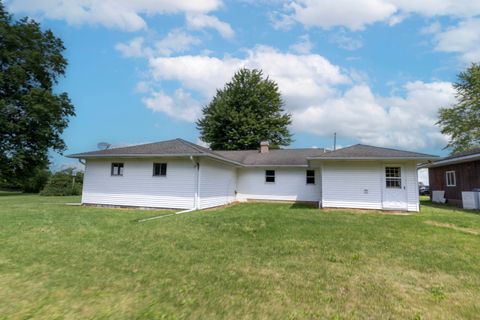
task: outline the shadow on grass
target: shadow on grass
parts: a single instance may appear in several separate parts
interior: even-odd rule
[[[434,203],[430,200],[420,200],[421,207],[422,206],[438,209],[453,210],[459,212],[470,214],[480,214],[480,211],[478,210],[463,209],[463,208],[450,204],[446,203],[444,204],[438,203]]]
[[[20,191],[0,191],[0,197],[5,196],[13,196],[24,195],[28,195],[28,193],[24,193]]]
[[[318,204],[313,203],[309,203],[295,202],[290,207],[290,209],[314,209],[318,208]]]

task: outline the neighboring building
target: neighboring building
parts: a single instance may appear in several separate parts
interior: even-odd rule
[[[162,142],[76,154],[69,157],[83,159],[86,163],[82,200],[84,204],[190,209],[203,209],[227,204],[236,201],[261,200],[311,202],[323,207],[335,207],[419,211],[417,164],[434,159],[431,155],[363,145],[357,145],[333,151],[313,148],[307,149],[285,149],[269,150],[268,143],[262,143],[259,150],[235,151],[213,151],[181,139],[176,139]]]
[[[476,188],[480,188],[480,148],[455,154],[454,155],[439,159],[424,166],[429,169],[429,175],[430,191],[444,191],[445,195],[444,196],[448,203],[461,206],[462,204],[462,191],[471,191]]]

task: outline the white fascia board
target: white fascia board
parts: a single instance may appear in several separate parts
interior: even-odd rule
[[[238,166],[243,166],[242,164],[235,161],[229,160],[218,156],[206,154],[107,154],[103,155],[71,155],[65,156],[69,158],[88,159],[92,159],[99,158],[103,159],[110,158],[155,158],[159,157],[163,158],[180,157],[207,157]]]
[[[480,159],[480,154],[473,154],[475,155],[471,155],[454,158],[443,160],[439,160],[435,162],[427,164],[421,167],[431,168],[446,165],[460,163],[478,160]]]

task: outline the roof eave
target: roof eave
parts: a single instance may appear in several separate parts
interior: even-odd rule
[[[433,156],[428,156],[424,157],[308,157],[307,160],[352,160],[359,161],[364,160],[371,161],[392,160],[406,160],[411,161],[416,160],[421,161],[425,161],[437,159],[437,157]]]
[[[301,168],[308,167],[308,164],[296,164],[292,165],[286,164],[288,165],[282,164],[263,164],[259,165],[255,164],[245,164],[242,166],[250,168],[260,167],[258,168],[273,167],[294,167]]]
[[[424,167],[428,168],[432,168],[446,165],[455,164],[473,161],[478,160],[480,159],[480,154],[474,154],[476,155],[471,155],[454,158],[443,160],[440,159],[434,162],[426,164]]]
[[[84,154],[77,154],[67,155],[66,158],[89,159],[96,159],[96,158],[100,159],[117,158],[151,158],[160,157],[164,158],[183,157],[207,157],[222,161],[240,166],[243,166],[243,164],[218,156],[210,154],[186,153],[181,153],[177,154],[96,154],[92,155]]]

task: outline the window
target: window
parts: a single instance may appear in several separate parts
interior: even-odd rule
[[[315,184],[315,171],[313,170],[306,170],[306,184]]]
[[[456,182],[455,171],[447,171],[446,174],[446,185],[449,187],[454,187],[456,186]]]
[[[401,169],[401,167],[385,167],[386,187],[387,188],[402,188]]]
[[[124,163],[112,163],[111,168],[111,175],[114,176],[123,176]]]
[[[273,170],[266,170],[265,173],[265,182],[268,183],[275,183],[275,171]]]
[[[166,176],[167,172],[167,163],[154,163],[153,166],[153,176]]]

